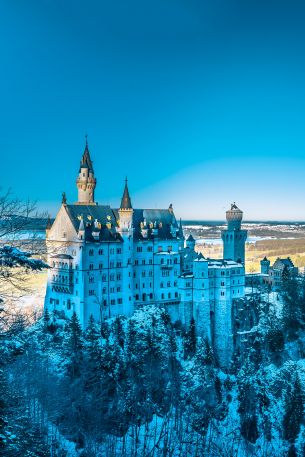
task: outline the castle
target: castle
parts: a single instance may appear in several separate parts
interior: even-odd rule
[[[186,327],[194,317],[198,333],[211,341],[222,366],[228,366],[233,351],[232,332],[232,303],[234,299],[243,297],[245,293],[245,244],[247,232],[241,229],[242,213],[234,203],[226,214],[228,224],[227,229],[222,231],[224,250],[224,259],[219,260],[208,259],[195,251],[195,241],[191,234],[185,241],[181,223],[177,222],[172,205],[165,209],[133,209],[126,179],[120,207],[115,209],[95,202],[96,180],[87,142],[82,156],[77,180],[78,202],[69,205],[64,194],[61,207],[53,224],[48,224],[46,236],[49,270],[44,308],[69,318],[75,310],[84,329],[91,314],[98,322],[118,315],[131,316],[136,308],[150,304],[166,307],[173,321],[180,320]]]

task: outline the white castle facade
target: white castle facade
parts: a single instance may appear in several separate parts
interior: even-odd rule
[[[233,349],[232,334],[232,303],[234,299],[243,297],[245,292],[245,244],[247,232],[241,229],[242,213],[234,203],[227,213],[228,228],[221,233],[224,246],[224,260],[207,259],[195,251],[195,241],[191,235],[185,241],[181,223],[177,222],[171,204],[168,209],[133,209],[126,180],[120,207],[116,209],[95,203],[94,193],[96,181],[87,141],[77,177],[78,201],[73,204],[68,204],[64,195],[61,207],[53,224],[47,227],[47,240],[49,272],[44,308],[69,318],[75,310],[84,329],[91,314],[97,322],[117,315],[131,316],[136,308],[150,304],[166,307],[172,319],[188,326],[193,316],[196,323],[197,332],[211,340],[221,365],[226,366],[230,361]]]

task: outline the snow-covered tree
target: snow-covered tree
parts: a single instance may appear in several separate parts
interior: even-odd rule
[[[297,437],[300,431],[300,427],[303,419],[304,413],[304,394],[300,379],[296,372],[292,385],[288,386],[285,396],[284,406],[283,429],[284,439],[293,442]]]
[[[196,351],[197,342],[196,333],[196,326],[194,318],[192,317],[189,328],[186,332],[184,338],[184,358],[186,359],[195,355]]]

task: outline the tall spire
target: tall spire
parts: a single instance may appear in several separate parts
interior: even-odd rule
[[[84,152],[81,159],[80,168],[88,168],[89,170],[89,172],[93,173],[93,164],[90,155],[88,144],[88,136],[86,133],[85,138],[85,147]]]
[[[179,232],[179,237],[183,239],[184,239],[183,229],[182,222],[181,218],[180,217],[179,224],[179,230],[178,234]]]
[[[94,199],[94,193],[96,185],[96,179],[94,176],[93,164],[90,155],[89,151],[87,135],[85,137],[85,148],[81,159],[79,173],[76,181],[78,190],[78,204],[95,204]]]
[[[128,188],[128,184],[127,177],[125,179],[125,185],[123,195],[121,200],[121,204],[120,209],[132,209],[132,206],[130,197]]]

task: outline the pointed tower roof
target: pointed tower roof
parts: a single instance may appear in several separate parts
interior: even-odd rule
[[[126,177],[125,181],[125,185],[123,195],[121,200],[121,204],[120,209],[132,209],[132,206],[130,197],[128,187],[128,182]]]
[[[79,227],[79,231],[84,231],[85,229],[83,220],[83,216],[81,216]]]
[[[180,217],[179,226],[179,237],[184,238],[182,223],[182,221]]]
[[[187,241],[195,241],[195,240],[190,232],[189,238],[188,236]]]
[[[86,134],[85,139],[86,137],[85,146],[84,152],[81,159],[80,168],[88,168],[91,173],[93,173],[93,164],[90,155],[88,144],[88,140],[87,138],[88,136]]]

